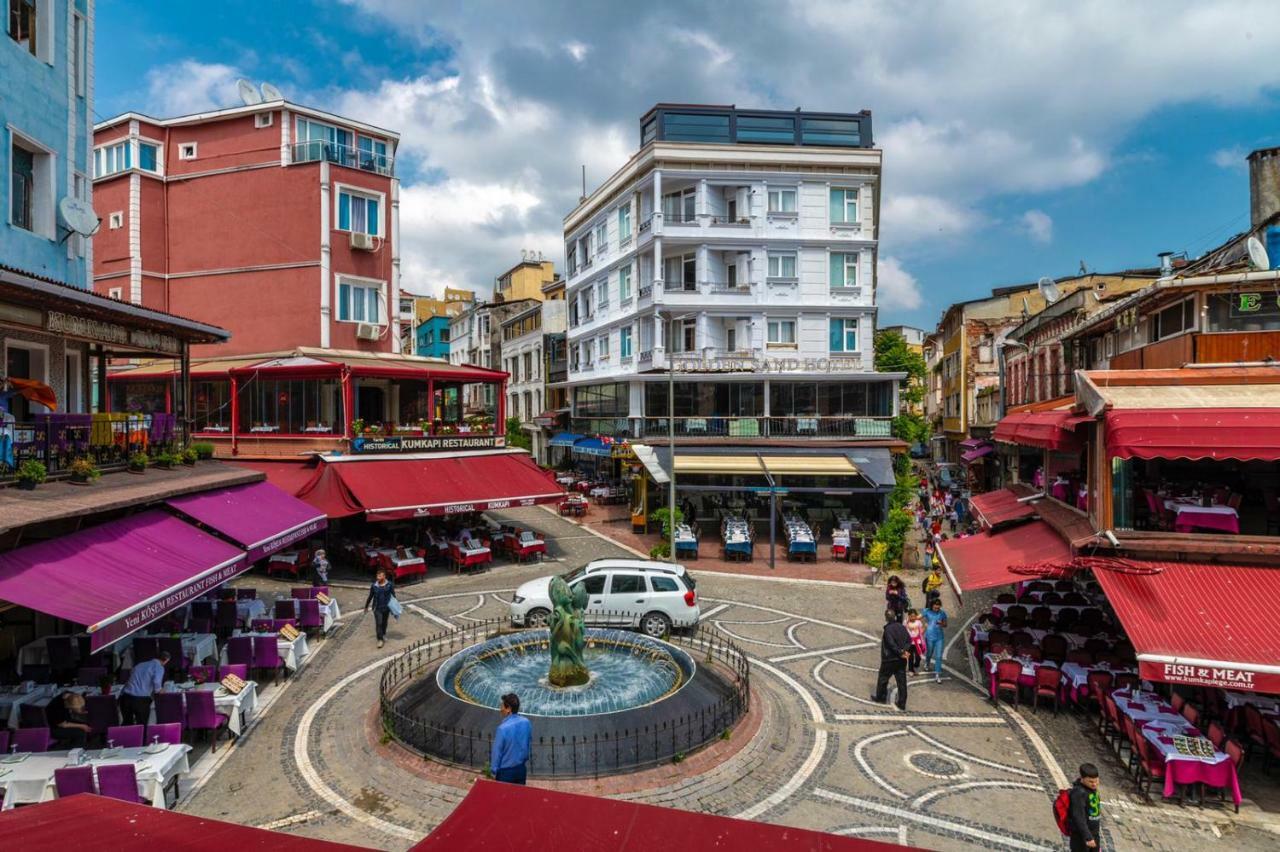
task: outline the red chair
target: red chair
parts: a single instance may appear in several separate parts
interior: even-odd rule
[[[1268,723],[1255,705],[1248,703],[1243,708],[1244,712],[1245,730],[1252,747],[1266,749],[1265,727]]]
[[[1015,660],[999,660],[996,666],[996,692],[995,699],[998,703],[1001,692],[1012,691],[1014,696],[1014,702],[1015,707],[1020,705],[1020,687],[1019,680],[1022,674],[1022,664]]]
[[[1101,699],[1106,722],[1103,732],[1104,738],[1108,746],[1112,746],[1112,739],[1122,737],[1124,733],[1119,712],[1111,693],[1106,693]]]
[[[1044,659],[1053,661],[1060,666],[1068,659],[1068,644],[1065,638],[1056,634],[1048,634],[1041,640],[1040,647]]]
[[[1101,706],[1105,696],[1111,692],[1113,680],[1113,676],[1110,672],[1100,671],[1092,671],[1087,674],[1086,686],[1089,698],[1098,701]]]
[[[1038,711],[1038,706],[1041,698],[1050,698],[1053,702],[1054,715],[1058,713],[1060,702],[1060,694],[1062,679],[1062,674],[1058,669],[1047,666],[1041,666],[1036,669],[1033,698],[1033,710]]]
[[[1015,652],[1015,656],[1024,657],[1034,662],[1039,662],[1043,660],[1043,655],[1040,649],[1033,645],[1019,645]]]
[[[1140,734],[1135,741],[1138,751],[1137,773],[1135,779],[1136,789],[1149,797],[1149,792],[1153,782],[1163,780],[1165,776],[1165,757]]]
[[[1227,739],[1222,750],[1226,753],[1231,760],[1235,768],[1238,775],[1245,756],[1243,747],[1233,739]],[[1221,797],[1221,801],[1225,802],[1227,791],[1227,787],[1215,788],[1211,787],[1208,789],[1216,789]],[[1239,814],[1239,806],[1237,802],[1235,805],[1235,812]]]
[[[1010,634],[1010,643],[1016,647],[1035,645],[1031,634],[1024,630],[1016,630]]]
[[[1171,693],[1170,703],[1175,713],[1181,713],[1186,701],[1177,691]]]
[[[1198,724],[1200,715],[1198,710],[1192,704],[1184,704],[1182,710],[1182,714],[1189,724],[1196,727]]]
[[[1217,721],[1212,721],[1208,723],[1207,737],[1213,744],[1215,748],[1221,751],[1224,750],[1224,745],[1226,738],[1226,732]]]
[[[1132,775],[1136,775],[1136,768],[1139,762],[1138,742],[1144,738],[1138,731],[1132,718],[1126,715],[1120,715],[1123,737],[1118,739],[1116,752],[1117,756],[1121,756],[1121,751],[1127,747],[1129,753],[1125,769]]]
[[[1089,652],[1082,649],[1072,649],[1067,652],[1066,658],[1066,662],[1071,662],[1087,668],[1093,665],[1094,661],[1093,655]]]

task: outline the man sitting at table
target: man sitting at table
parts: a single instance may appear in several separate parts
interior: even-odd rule
[[[123,725],[148,724],[150,715],[153,694],[161,689],[164,683],[166,667],[171,655],[166,651],[161,651],[156,658],[137,664],[134,668],[120,695],[120,707]]]
[[[68,748],[84,747],[87,736],[90,731],[84,697],[78,693],[67,691],[54,698],[46,708],[46,716],[51,736],[59,748]]]

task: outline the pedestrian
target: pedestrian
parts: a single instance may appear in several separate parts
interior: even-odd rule
[[[527,767],[531,746],[531,725],[527,718],[519,714],[520,700],[514,692],[502,695],[501,706],[502,720],[496,730],[491,752],[490,768],[495,781],[524,785],[526,781]]]
[[[896,621],[901,622],[905,611],[909,605],[909,599],[904,584],[897,575],[891,575],[887,581],[885,595],[887,607],[895,616]]]
[[[325,549],[316,549],[311,565],[313,574],[312,583],[313,586],[327,586],[329,581],[328,577],[328,573],[330,566]]]
[[[938,539],[942,532],[941,518],[941,514],[935,514],[933,517],[930,528],[930,532],[934,540]]]
[[[957,531],[958,515],[954,505],[947,511],[947,516],[950,532],[954,534]]]
[[[1071,852],[1083,852],[1087,849],[1098,849],[1100,836],[1101,801],[1099,791],[1100,780],[1097,767],[1090,763],[1084,763],[1079,768],[1079,777],[1074,783],[1069,794],[1069,816],[1068,825]]]
[[[934,560],[935,548],[932,541],[926,541],[924,549],[924,554],[923,565],[926,570],[931,570],[934,566]]]
[[[52,700],[46,707],[45,713],[51,737],[59,748],[67,749],[85,746],[87,737],[92,730],[88,722],[85,698],[77,692],[66,691]]]
[[[391,611],[391,602],[394,596],[394,584],[388,579],[386,570],[380,569],[376,572],[375,581],[371,584],[364,608],[367,612],[372,604],[375,618],[375,631],[378,648],[383,648],[388,622]]]
[[[904,624],[911,640],[910,653],[908,660],[908,668],[911,675],[915,676],[918,672],[919,666],[926,650],[925,637],[926,626],[919,612],[914,609],[909,609]]]
[[[926,625],[925,637],[926,645],[926,654],[925,665],[926,671],[932,661],[935,673],[935,682],[941,683],[941,676],[944,652],[944,629],[947,625],[947,614],[942,608],[942,603],[940,597],[934,599],[922,614]]]
[[[166,651],[161,651],[156,658],[136,664],[121,692],[119,704],[124,725],[145,724],[149,723],[153,694],[161,689],[164,683],[166,667],[171,655]]]
[[[922,583],[922,591],[924,595],[924,606],[927,609],[935,599],[940,599],[941,595],[940,590],[944,581],[940,565],[935,564],[925,566],[930,568],[931,572],[925,577]]]
[[[897,694],[896,707],[905,712],[907,699],[907,665],[910,654],[911,640],[906,628],[892,610],[886,610],[885,615],[886,624],[882,635],[880,668],[878,672],[875,691],[870,698],[873,702],[882,704],[887,703],[887,688],[890,678],[895,679]]]

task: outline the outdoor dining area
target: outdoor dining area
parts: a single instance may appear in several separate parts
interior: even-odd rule
[[[488,570],[499,556],[517,563],[542,560],[548,552],[544,533],[527,526],[504,523],[487,517],[479,511],[424,519],[354,525],[343,530],[336,553],[339,563],[370,579],[380,569],[397,584],[424,582],[431,567],[448,570],[456,574]]]

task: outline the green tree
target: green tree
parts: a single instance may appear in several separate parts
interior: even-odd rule
[[[507,446],[527,450],[531,450],[532,445],[531,436],[521,428],[521,421],[519,417],[512,416],[506,419],[506,440]]]
[[[878,372],[904,372],[908,375],[900,383],[900,399],[912,406],[917,405],[923,400],[927,367],[924,357],[910,348],[902,334],[894,331],[877,331],[874,340],[874,366]]]

